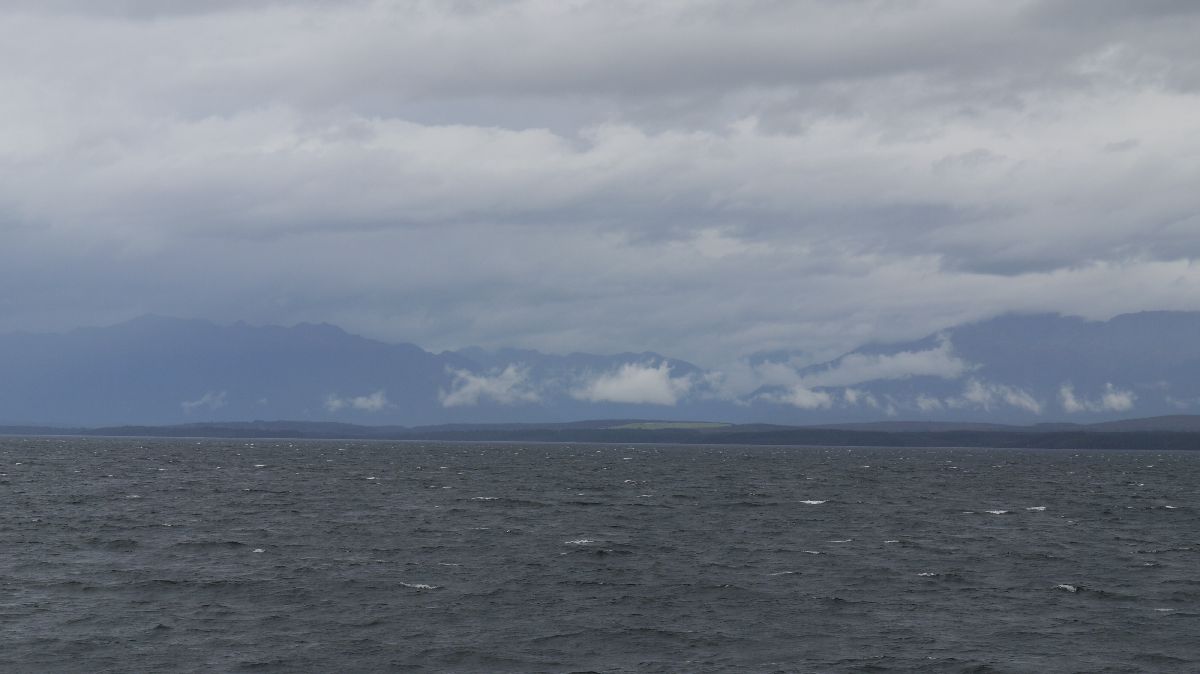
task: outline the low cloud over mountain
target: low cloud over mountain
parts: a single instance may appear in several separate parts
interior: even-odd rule
[[[304,324],[292,327],[232,325],[149,316],[107,328],[85,328],[62,334],[14,333],[0,336],[0,423],[94,424],[266,419],[337,420],[373,423],[421,424],[451,422],[552,421],[593,418],[702,419],[791,423],[822,423],[896,418],[1012,422],[1079,421],[1200,411],[1200,313],[1152,312],[1124,315],[1102,322],[1052,315],[1007,316],[955,327],[913,342],[868,345],[827,362],[804,365],[787,351],[743,358],[740,377],[651,352],[612,354],[547,354],[531,350],[472,348],[435,354],[412,344],[391,344],[357,337],[333,326]]]

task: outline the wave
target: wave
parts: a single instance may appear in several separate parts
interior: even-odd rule
[[[399,585],[410,588],[414,589],[425,590],[432,590],[439,589],[442,587],[434,585],[421,583],[413,583],[399,582]]]

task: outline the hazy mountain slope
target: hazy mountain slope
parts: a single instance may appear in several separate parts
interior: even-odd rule
[[[84,424],[171,423],[217,419],[293,419],[415,424],[466,421],[543,421],[596,417],[642,418],[648,407],[678,411],[677,405],[645,404],[638,400],[664,394],[661,384],[699,379],[699,367],[648,353],[640,354],[551,356],[532,352],[493,354],[475,350],[482,363],[455,352],[433,354],[411,344],[389,344],[352,335],[334,326],[305,324],[289,327],[220,326],[204,321],[147,316],[111,327],[78,329],[64,334],[0,334],[0,423]],[[617,377],[623,366],[636,366],[626,378]],[[509,368],[520,376],[506,379],[501,375]],[[588,385],[607,375],[610,379],[588,389]],[[664,392],[679,399],[685,393],[668,391]]]
[[[756,394],[764,402],[806,410],[848,420],[879,418],[880,413],[896,417],[1022,423],[1050,420],[1088,421],[1134,416],[1175,414],[1200,409],[1200,312],[1146,312],[1118,316],[1105,322],[1053,315],[1007,316],[955,327],[913,342],[863,347],[830,362],[796,370],[799,384],[768,387]],[[818,406],[809,392],[829,396],[831,402]]]
[[[410,344],[391,345],[354,336],[332,326],[303,324],[291,328],[231,326],[156,317],[145,317],[112,327],[80,329],[63,335],[12,335],[0,337],[0,410],[5,418],[77,423],[162,422],[217,418],[323,418],[336,406],[339,417],[368,419],[375,401],[369,396],[381,390],[389,403],[421,415],[437,408],[436,389],[448,381],[446,367],[464,363],[452,355],[436,356]]]
[[[720,376],[691,363],[650,352],[601,355],[578,353],[558,355],[515,349],[428,352],[412,344],[391,344],[352,335],[334,326],[303,324],[291,327],[231,325],[148,316],[114,326],[43,335],[0,334],[0,424],[92,425],[185,423],[213,420],[285,419],[383,424],[559,422],[601,418],[696,420],[798,424],[848,424],[894,420],[997,424],[1082,423],[1200,411],[1200,313],[1148,312],[1099,321],[1049,315],[1006,316],[953,328],[906,343],[866,345],[829,362],[798,368],[789,364],[787,350],[746,361],[770,384],[741,397],[720,388]]]

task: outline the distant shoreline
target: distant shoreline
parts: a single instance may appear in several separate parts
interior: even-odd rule
[[[894,422],[840,426],[780,426],[723,424],[714,422],[588,421],[559,424],[468,424],[419,427],[371,426],[336,423],[279,421],[229,422],[153,426],[135,425],[88,428],[21,425],[0,426],[0,435],[14,437],[42,437],[301,440],[586,443],[611,444],[661,444],[934,448],[938,447],[1036,449],[1200,450],[1200,417],[1162,417],[1082,426],[1031,427],[929,422]]]

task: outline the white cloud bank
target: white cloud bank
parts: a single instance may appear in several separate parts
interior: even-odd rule
[[[787,404],[800,409],[810,410],[819,409],[830,409],[835,403],[834,397],[829,392],[813,390],[798,384],[789,388],[784,393],[773,393],[760,396],[760,398],[767,401]],[[847,402],[857,402],[857,397],[852,394],[846,397]]]
[[[617,370],[596,376],[582,386],[570,392],[574,398],[592,402],[608,402],[673,406],[691,390],[694,382],[690,376],[672,377],[670,364],[663,362],[656,366],[648,364],[630,363],[623,364]]]
[[[1082,398],[1076,395],[1073,384],[1065,383],[1059,389],[1059,397],[1063,410],[1068,413],[1093,412],[1120,412],[1127,411],[1133,408],[1136,396],[1133,392],[1117,388],[1111,383],[1106,383],[1104,391],[1099,399],[1092,399]]]
[[[876,396],[872,393],[853,388],[847,388],[842,391],[843,398],[848,405],[854,405],[863,404],[872,408],[879,409],[880,404]]]
[[[949,339],[942,339],[937,347],[922,351],[905,351],[893,354],[870,354],[852,353],[836,361],[830,368],[802,376],[801,384],[807,388],[847,386],[871,381],[901,379],[918,376],[932,376],[947,379],[956,379],[971,369],[970,364],[955,355]]]
[[[1044,406],[1031,393],[1018,387],[971,378],[966,382],[961,394],[944,398],[922,393],[913,398],[897,398],[891,395],[884,395],[882,400],[876,394],[851,387],[822,390],[808,388],[802,385],[792,385],[782,392],[769,392],[761,395],[756,399],[777,403],[787,404],[802,410],[814,410],[863,406],[881,410],[889,416],[896,416],[900,409],[911,409],[926,413],[940,412],[954,409],[979,409],[990,411],[1004,407],[1011,407],[1034,414],[1041,414]]]
[[[507,405],[538,401],[540,397],[530,384],[528,367],[518,364],[510,364],[502,370],[495,370],[487,374],[474,374],[466,370],[451,370],[454,380],[449,391],[439,392],[439,399],[443,407],[453,407],[476,406],[483,398]]]
[[[1035,414],[1040,414],[1043,408],[1041,403],[1028,392],[1017,387],[1002,384],[992,383],[971,379],[966,385],[960,397],[947,399],[944,403],[948,407],[954,408],[975,407],[988,411],[1001,406],[1009,406]]]
[[[379,390],[367,395],[345,398],[340,397],[336,394],[331,394],[326,398],[325,407],[329,412],[337,412],[348,408],[368,412],[379,412],[390,405],[384,390]]]
[[[212,411],[223,407],[227,404],[225,391],[216,392],[208,391],[204,395],[197,399],[192,401],[185,401],[181,402],[181,406],[185,414],[192,414],[200,410],[205,410]]]
[[[787,386],[783,393],[773,392],[758,396],[762,400],[786,404],[805,410],[828,409],[838,406],[854,407],[862,404],[877,409],[883,407],[877,397],[870,393],[856,389],[853,385],[883,380],[894,380],[920,376],[931,376],[946,379],[957,379],[972,369],[972,365],[954,354],[950,340],[942,338],[937,347],[921,351],[903,351],[891,354],[872,354],[852,353],[839,359],[824,369],[802,374],[786,363],[766,362],[755,366],[755,375],[768,384],[775,383]],[[929,411],[947,406],[943,401],[922,395],[914,404],[923,411]],[[980,391],[968,391],[976,398],[982,399],[984,393]],[[887,408],[894,411],[895,401],[889,401]],[[827,390],[841,388],[840,394]],[[995,395],[1004,396],[998,390]]]

